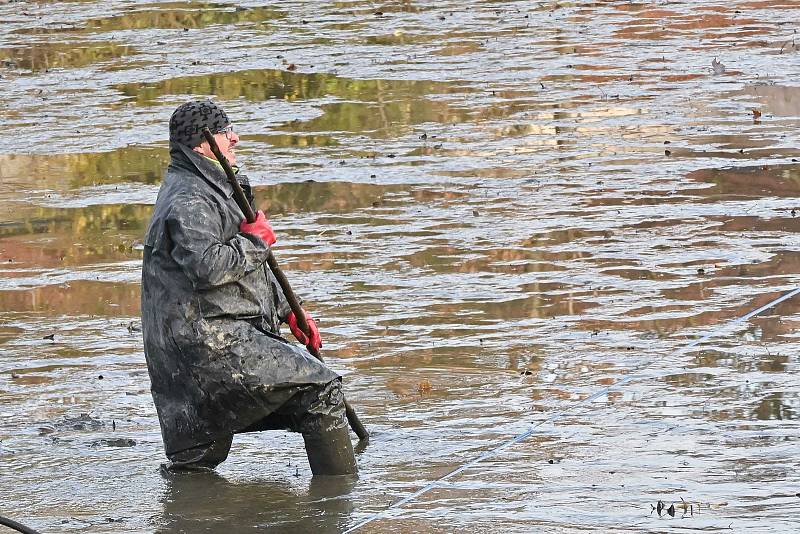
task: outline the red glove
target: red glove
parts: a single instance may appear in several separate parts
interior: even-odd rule
[[[298,341],[310,349],[314,349],[318,352],[322,345],[321,337],[317,326],[313,318],[308,313],[304,311],[305,317],[311,332],[311,339],[310,341],[297,324],[297,320],[294,312],[291,312],[287,319],[291,331]]]
[[[256,215],[256,220],[252,223],[248,223],[246,220],[241,222],[240,227],[241,232],[254,235],[262,239],[267,245],[272,246],[277,240],[275,235],[263,211],[259,210]]]

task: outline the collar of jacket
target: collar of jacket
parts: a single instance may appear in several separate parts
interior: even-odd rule
[[[202,178],[208,183],[222,194],[228,198],[233,197],[233,189],[228,182],[227,177],[220,163],[204,156],[183,145],[173,142],[170,146],[171,165],[188,171]]]

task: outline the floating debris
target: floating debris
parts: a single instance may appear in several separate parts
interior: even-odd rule
[[[82,413],[76,417],[65,417],[62,421],[55,424],[54,427],[59,430],[69,429],[74,430],[94,430],[102,428],[106,425],[104,422],[91,416],[87,413]]]
[[[126,438],[104,438],[92,442],[90,446],[94,448],[99,447],[132,447],[138,444],[134,439]]]
[[[432,384],[429,380],[425,379],[423,379],[419,383],[418,382],[417,389],[420,394],[425,394],[431,392],[433,388]]]

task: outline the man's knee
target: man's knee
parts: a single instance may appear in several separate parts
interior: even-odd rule
[[[301,421],[300,432],[313,432],[318,430],[323,426],[327,428],[341,428],[347,426],[345,415],[344,395],[342,389],[341,381],[338,379],[313,389],[307,396],[306,409]]]

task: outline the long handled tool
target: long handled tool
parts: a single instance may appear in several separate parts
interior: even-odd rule
[[[18,532],[25,534],[39,534],[39,532],[33,529],[6,517],[0,516],[0,525],[8,527]]]
[[[222,166],[234,192],[234,198],[249,224],[256,220],[256,215],[248,202],[231,166],[220,150],[212,134],[208,128],[203,128],[202,132],[213,153]],[[311,339],[311,332],[302,308],[286,277],[278,265],[270,250],[267,260],[268,265],[282,289],[300,328],[309,340]],[[348,402],[344,400],[346,415],[349,424],[360,440],[364,441],[369,438],[369,434]],[[324,361],[318,350],[308,345],[309,352],[320,361]]]

